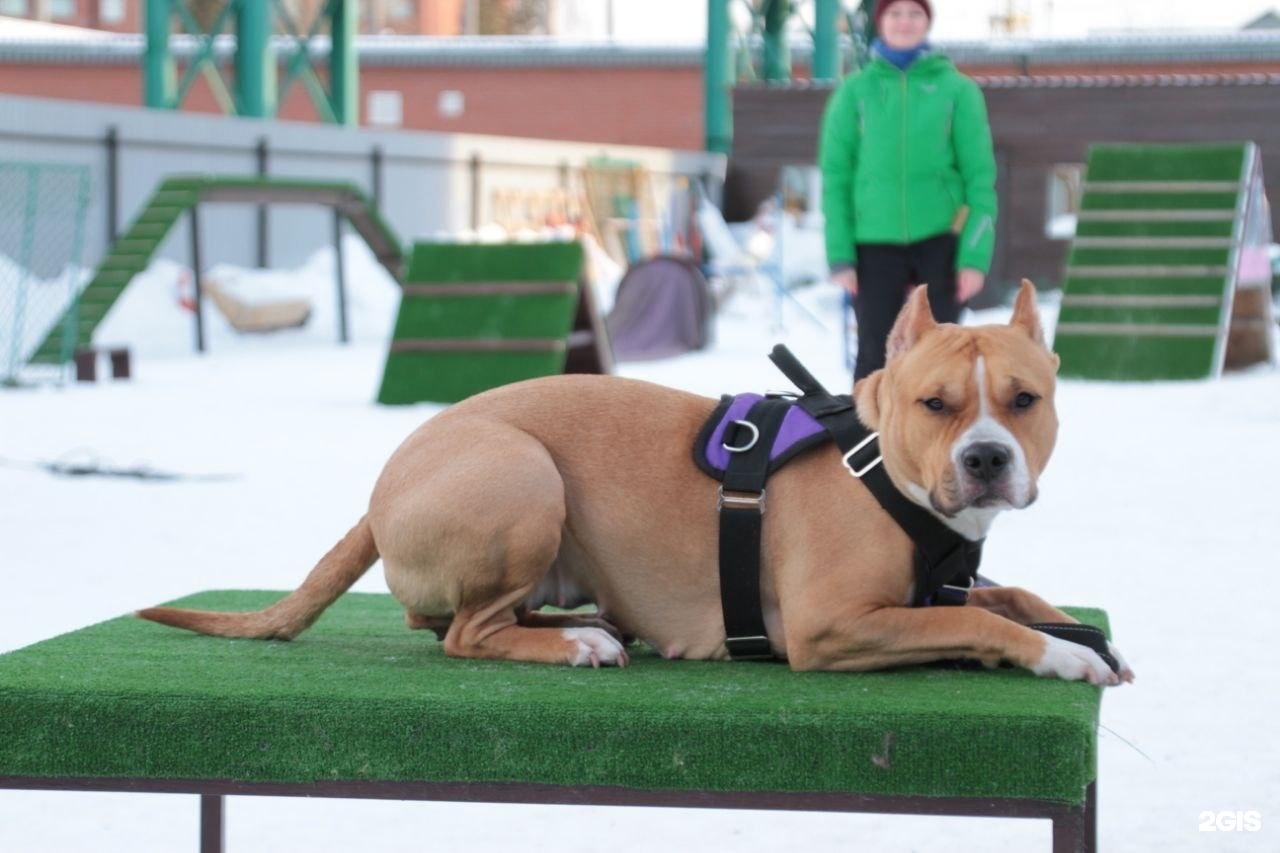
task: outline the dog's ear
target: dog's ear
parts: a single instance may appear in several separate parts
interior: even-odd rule
[[[884,372],[883,368],[865,377],[857,382],[854,389],[854,396],[858,418],[867,428],[873,431],[878,431],[880,419],[880,409],[878,396]]]
[[[936,327],[937,323],[934,319],[928,299],[927,285],[918,285],[913,291],[898,316],[887,341],[886,354],[886,362],[890,362],[910,349],[926,333]]]
[[[1024,278],[1016,299],[1012,318],[1009,325],[1023,329],[1036,343],[1045,346],[1045,340],[1036,303],[1036,289],[1031,281]]]

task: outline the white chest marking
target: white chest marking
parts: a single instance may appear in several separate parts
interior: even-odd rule
[[[992,413],[986,387],[985,366],[984,357],[980,356],[975,361],[975,377],[979,403],[978,416],[966,431],[957,439],[952,448],[951,456],[958,477],[963,475],[962,455],[966,449],[976,443],[985,442],[997,443],[1008,447],[1012,455],[1009,473],[1010,483],[1010,496],[1012,504],[1019,507],[1025,506],[1030,497],[1031,483],[1024,450],[1020,442]]]

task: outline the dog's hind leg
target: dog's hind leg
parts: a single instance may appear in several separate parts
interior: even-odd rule
[[[410,610],[406,610],[405,617],[407,627],[412,630],[428,629],[434,632],[438,640],[443,641],[452,622],[452,617],[435,617],[423,615]]]
[[[598,627],[524,627],[517,622],[512,600],[522,600],[533,591],[532,585],[479,608],[458,612],[444,640],[445,654],[461,657],[491,658],[597,667],[604,665],[626,666],[629,660],[622,643],[606,630]]]
[[[406,610],[409,627],[444,628],[444,649],[447,655],[579,665],[626,664],[622,645],[601,627],[558,627],[542,624],[520,625],[519,614],[528,607],[559,553],[566,514],[565,482],[546,448],[531,435],[507,423],[487,418],[452,416],[447,413],[418,432],[394,455],[376,488],[371,509],[380,538],[388,586]]]

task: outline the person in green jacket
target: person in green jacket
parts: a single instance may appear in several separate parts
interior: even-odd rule
[[[940,322],[957,322],[960,306],[981,291],[993,254],[997,208],[995,158],[984,99],[977,83],[960,73],[948,58],[932,53],[926,40],[933,16],[929,0],[879,0],[874,11],[878,37],[873,43],[873,58],[863,70],[845,80],[830,97],[824,114],[819,147],[827,256],[833,280],[852,296],[858,324],[857,380],[884,366],[887,336],[912,284],[927,284],[933,313]]]

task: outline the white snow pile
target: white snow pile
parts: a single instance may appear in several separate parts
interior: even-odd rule
[[[202,277],[248,305],[301,298],[311,302],[312,313],[305,326],[262,334],[246,334],[236,331],[205,293],[203,301],[206,346],[211,352],[218,350],[294,348],[307,343],[321,344],[338,340],[338,301],[334,251],[330,246],[316,251],[302,267],[286,270],[255,270],[220,263],[205,271]],[[134,279],[95,331],[94,342],[129,345],[138,359],[165,358],[192,354],[195,345],[194,282],[190,268],[160,258]],[[358,236],[345,234],[343,245],[345,281],[350,338],[353,342],[380,343],[388,337],[400,296],[396,283]]]

